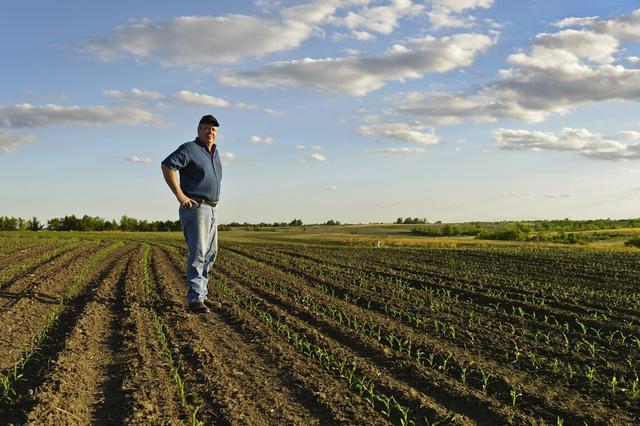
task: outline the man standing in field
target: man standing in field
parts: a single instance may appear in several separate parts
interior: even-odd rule
[[[217,207],[219,198],[222,174],[222,167],[216,141],[219,124],[216,118],[211,115],[204,115],[197,126],[197,139],[183,144],[163,161],[161,167],[164,179],[176,197],[179,203],[179,216],[189,253],[186,267],[187,295],[189,310],[196,313],[208,313],[210,308],[220,307],[220,304],[207,299],[208,289],[208,274],[217,256]]]

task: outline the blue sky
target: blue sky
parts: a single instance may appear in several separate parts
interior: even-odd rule
[[[222,223],[302,220],[308,223],[334,219],[349,223],[390,222],[408,216],[447,221],[573,218],[628,218],[640,215],[640,13],[638,1],[436,0],[275,2],[255,1],[110,2],[60,1],[3,2],[0,18],[0,53],[4,63],[0,89],[0,215],[46,219],[71,214],[118,218],[123,215],[149,219],[177,218],[177,202],[162,179],[159,162],[177,146],[195,137],[197,122],[202,115],[211,113],[221,121],[218,144],[225,163],[220,212]]]

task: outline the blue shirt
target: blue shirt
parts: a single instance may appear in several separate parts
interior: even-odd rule
[[[198,201],[219,202],[222,173],[222,167],[220,157],[216,145],[210,155],[206,145],[197,138],[195,140],[183,144],[161,162],[163,165],[174,170],[179,171],[180,179],[180,188],[185,195]]]

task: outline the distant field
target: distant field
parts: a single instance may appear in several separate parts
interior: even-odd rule
[[[370,425],[501,424],[632,425],[640,422],[640,283],[640,251],[616,244],[601,248],[478,241],[472,238],[428,238],[410,235],[411,225],[316,227],[255,232],[237,229],[222,232],[221,248],[210,286],[212,298],[223,302],[222,308],[202,317],[186,312],[183,277],[185,250],[181,233],[115,233],[0,232],[0,417],[4,422],[78,424],[101,422],[136,424],[306,425],[321,424]]]
[[[417,225],[393,224],[323,226],[319,225],[299,227],[265,227],[258,231],[241,227],[230,229],[221,233],[221,238],[229,240],[243,241],[288,242],[304,244],[325,244],[382,247],[442,246],[447,247],[476,245],[483,246],[493,245],[508,246],[544,246],[555,247],[564,245],[573,246],[569,244],[546,242],[542,243],[477,239],[472,236],[440,237],[431,237],[414,234],[411,230]],[[640,228],[622,228],[618,229],[586,231],[577,231],[576,234],[592,236],[593,240],[578,245],[584,247],[595,247],[627,250],[624,245],[625,241],[640,236]],[[558,234],[557,230],[535,233],[549,236]]]

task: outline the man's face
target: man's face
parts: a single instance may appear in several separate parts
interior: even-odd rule
[[[217,134],[217,127],[210,125],[202,125],[198,127],[198,136],[201,141],[208,143],[215,143],[216,138]]]

